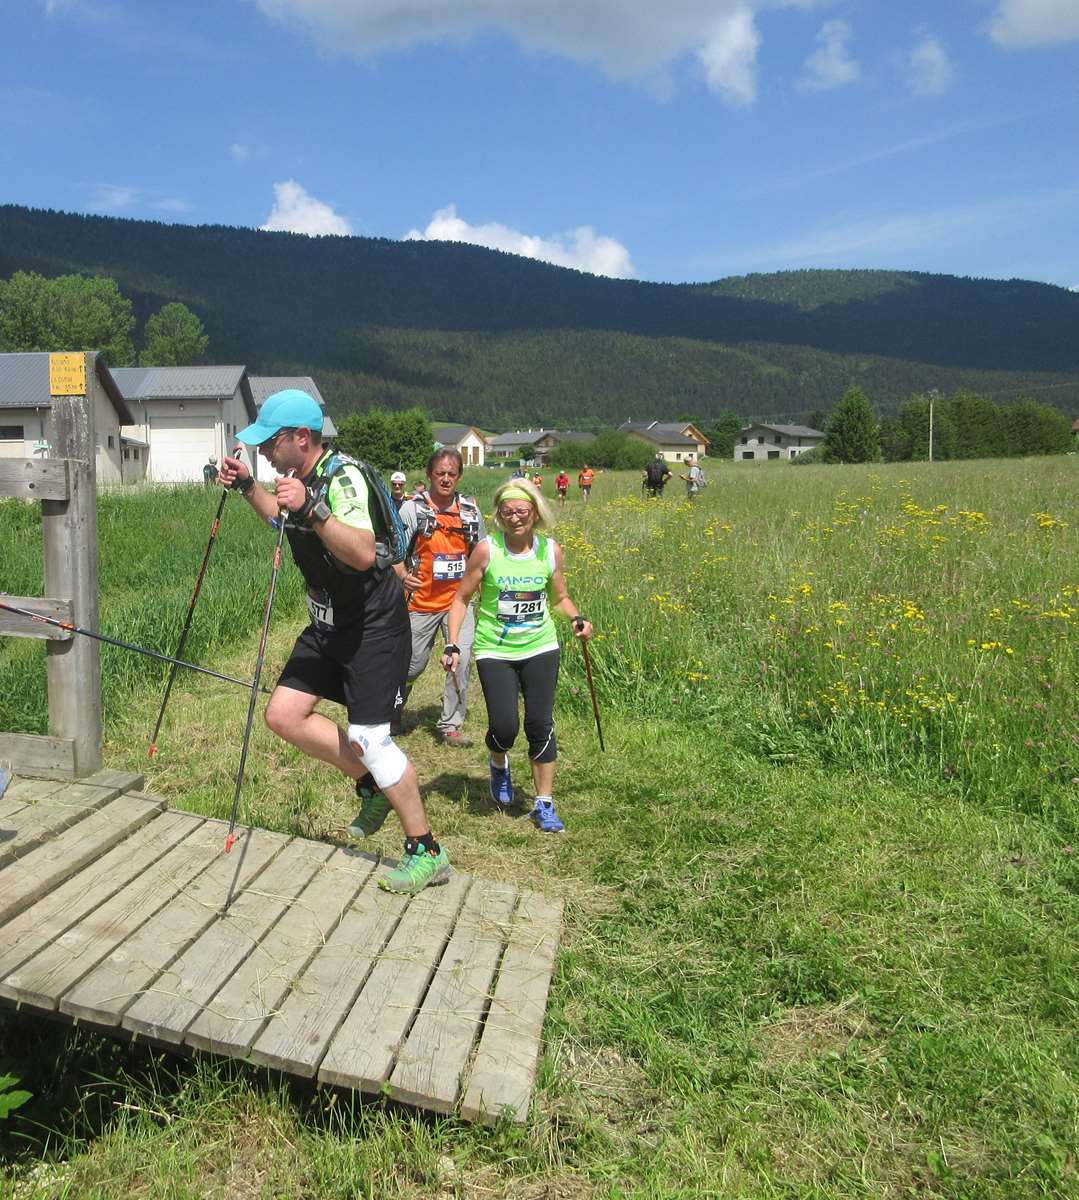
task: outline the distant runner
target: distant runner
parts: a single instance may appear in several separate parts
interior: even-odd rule
[[[498,531],[481,541],[470,558],[449,616],[450,641],[445,648],[441,665],[449,672],[456,669],[460,652],[454,641],[465,620],[469,599],[480,589],[474,652],[488,712],[486,744],[490,752],[490,792],[496,804],[508,808],[514,797],[508,753],[520,730],[519,695],[524,694],[524,726],[536,795],[530,816],[541,831],[555,833],[565,830],[552,802],[557,751],[552,710],[561,654],[551,613],[556,610],[571,620],[576,637],[586,640],[592,636],[592,624],[581,616],[566,590],[561,549],[555,541],[535,530],[549,528],[554,521],[549,506],[529,480],[509,480],[496,490],[493,523]]]
[[[568,490],[570,483],[569,475],[564,470],[560,470],[556,478],[555,483],[560,507],[564,507]]]
[[[588,502],[590,493],[594,478],[594,473],[586,462],[578,476],[578,483],[581,490],[582,498],[582,502]]]

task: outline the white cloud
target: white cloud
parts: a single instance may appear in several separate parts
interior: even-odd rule
[[[350,235],[353,231],[348,221],[334,212],[330,206],[312,196],[296,181],[292,179],[274,184],[275,201],[267,220],[259,228],[266,231],[286,231],[314,236],[329,235]]]
[[[1079,39],[1079,4],[1074,0],[998,0],[997,6],[988,24],[989,36],[999,45],[1011,47],[1024,47],[1053,44]]]
[[[112,211],[129,208],[136,204],[142,196],[139,189],[123,185],[101,184],[96,186],[90,201],[90,207],[92,211]]]
[[[705,68],[707,81],[711,90],[718,92],[730,103],[741,105],[751,105],[756,97],[755,68],[756,54],[760,44],[760,36],[755,27],[753,11],[743,4],[716,20],[704,45],[697,50],[697,56]]]
[[[186,213],[194,211],[195,206],[190,202],[180,197],[164,197],[160,199],[153,201],[151,206],[155,209],[166,212],[181,213]]]
[[[246,162],[250,156],[250,147],[244,144],[233,142],[229,147],[229,152],[235,161],[239,163]]]
[[[907,57],[906,74],[908,85],[917,96],[937,95],[945,91],[953,76],[953,69],[948,53],[936,37],[924,30],[919,32],[919,39]]]
[[[836,19],[824,22],[817,36],[818,48],[805,61],[803,74],[797,85],[804,90],[825,90],[852,83],[860,77],[859,63],[849,55],[849,46],[853,33],[850,23]]]
[[[425,230],[411,229],[405,236],[405,240],[439,240],[463,242],[503,251],[595,274],[621,278],[633,276],[635,272],[628,250],[614,238],[597,235],[592,226],[582,226],[564,234],[546,238],[526,234],[496,222],[473,227],[458,216],[453,204],[437,211]]]
[[[666,0],[661,4],[632,0],[440,0],[274,0],[254,0],[266,16],[304,31],[330,56],[349,55],[361,61],[414,45],[466,39],[486,30],[501,31],[529,51],[560,55],[579,62],[596,63],[613,78],[658,80],[665,85],[670,68],[692,56],[703,66],[708,87],[730,104],[751,104],[756,94],[755,68],[760,36],[755,24],[755,14],[765,9],[812,8],[829,0]]]

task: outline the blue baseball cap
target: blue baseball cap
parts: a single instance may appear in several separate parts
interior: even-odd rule
[[[272,394],[266,399],[259,411],[256,421],[236,434],[237,440],[249,445],[259,445],[283,429],[293,429],[302,427],[321,433],[324,421],[324,414],[317,402],[305,391],[298,389],[286,389]]]

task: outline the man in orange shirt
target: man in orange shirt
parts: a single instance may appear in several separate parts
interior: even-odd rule
[[[428,489],[402,503],[399,515],[409,539],[410,553],[406,556],[404,582],[409,608],[413,650],[407,676],[409,686],[426,669],[438,630],[448,639],[448,615],[473,547],[487,534],[476,500],[458,494],[457,487],[464,466],[458,451],[444,448],[436,451],[427,462]],[[456,672],[446,676],[437,734],[443,743],[464,748],[472,743],[461,731],[466,714],[470,658],[474,634],[474,614],[469,608],[458,637],[459,660]]]
[[[586,462],[578,476],[578,481],[582,496],[582,501],[588,503],[591,488],[594,478],[594,473]]]

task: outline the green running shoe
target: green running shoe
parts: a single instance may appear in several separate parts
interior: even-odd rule
[[[445,851],[441,846],[437,855],[431,854],[421,846],[413,853],[405,853],[399,861],[398,866],[379,880],[379,886],[384,890],[397,894],[415,895],[429,885],[446,884],[450,875],[450,863]]]
[[[382,792],[364,783],[357,782],[356,792],[361,801],[361,808],[354,820],[347,828],[348,835],[357,839],[370,837],[381,828],[390,810],[389,800]]]

